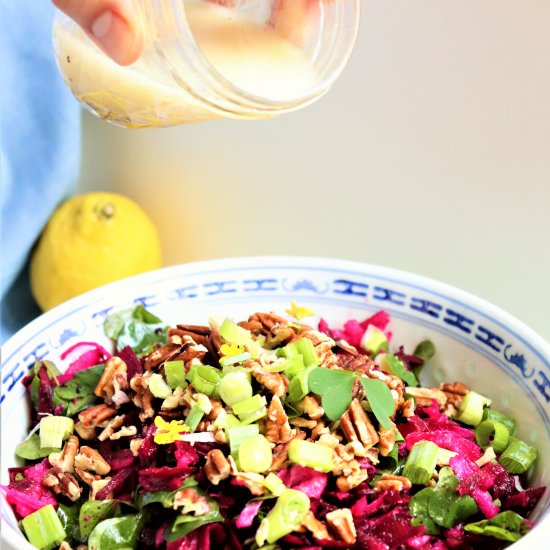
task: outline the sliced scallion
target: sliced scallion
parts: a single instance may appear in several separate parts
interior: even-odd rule
[[[459,421],[474,427],[478,425],[482,420],[484,409],[485,406],[489,406],[491,402],[487,397],[473,391],[469,391],[464,397],[460,405],[457,417],[456,417]]]
[[[259,434],[259,426],[256,424],[250,424],[252,425],[241,426],[230,428],[228,430],[228,437],[230,445],[230,450],[232,455],[238,456],[239,447],[246,439],[253,438]]]
[[[220,374],[218,370],[213,367],[205,365],[193,365],[190,370],[189,374],[189,378],[195,390],[210,396],[215,394],[216,391],[220,382]]]
[[[315,365],[310,367],[306,367],[296,374],[294,376],[290,381],[288,388],[288,403],[295,403],[303,399],[309,392],[309,386],[308,381],[310,372],[315,369]]]
[[[168,361],[164,363],[164,370],[167,382],[170,387],[174,389],[178,387],[186,387],[187,385],[186,378],[185,380],[186,372],[185,367],[183,361],[179,360],[177,361]]]
[[[239,371],[229,373],[222,378],[219,387],[218,392],[223,401],[228,405],[232,406],[240,402],[250,398],[253,394],[253,389],[246,373]]]
[[[507,428],[511,436],[515,436],[517,428],[517,424],[515,420],[497,411],[490,408],[485,408],[483,415],[483,420],[490,420],[504,424]]]
[[[204,411],[198,406],[194,405],[191,409],[185,421],[185,425],[188,426],[190,432],[192,433],[196,430],[204,415]]]
[[[63,440],[67,439],[73,432],[74,428],[74,422],[72,418],[61,416],[44,416],[40,422],[40,447],[43,448],[45,447],[58,449],[62,447]]]
[[[328,472],[332,470],[334,466],[333,457],[334,453],[333,449],[327,446],[316,443],[303,440],[293,439],[290,443],[288,449],[288,457],[290,461],[301,466],[305,466],[323,472]]]
[[[219,361],[221,366],[224,367],[230,366],[244,361],[252,358],[252,356],[249,352],[245,352],[240,354],[232,356],[222,357]]]
[[[303,357],[304,365],[307,367],[313,366],[317,366],[320,364],[320,360],[315,350],[315,347],[312,341],[307,338],[302,338],[296,341],[295,343],[299,353]]]
[[[225,319],[219,329],[219,334],[224,340],[230,344],[236,344],[245,348],[251,355],[254,359],[258,356],[261,350],[260,344],[254,340],[251,333],[247,330],[241,327],[229,319]]]
[[[284,491],[286,487],[280,477],[273,473],[269,473],[264,480],[264,485],[273,495],[278,496]]]
[[[37,548],[41,550],[48,550],[57,546],[66,539],[66,533],[58,516],[53,506],[51,504],[41,508],[25,517],[21,522],[24,531],[30,543]]]
[[[266,397],[257,394],[249,398],[234,405],[233,407],[233,411],[239,418],[242,424],[249,424],[258,420],[267,415]]]
[[[149,381],[149,389],[154,397],[164,399],[172,395],[172,391],[171,387],[167,384],[162,375],[158,373],[151,374]]]
[[[262,473],[268,470],[272,464],[272,449],[268,440],[262,435],[256,435],[242,441],[238,450],[238,460],[239,470],[245,472]]]
[[[276,504],[266,517],[262,521],[263,527],[260,526],[259,531],[264,531],[267,542],[271,544],[290,533],[299,527],[310,508],[310,502],[308,496],[301,491],[292,489],[285,489],[278,498]]]
[[[507,427],[502,423],[490,420],[484,420],[476,427],[475,432],[476,441],[480,447],[485,448],[491,445],[496,453],[500,453],[505,450],[508,445],[510,435]]]
[[[440,449],[436,444],[430,441],[424,440],[414,444],[407,458],[403,472],[403,476],[407,477],[413,484],[425,484],[431,479],[435,470]]]
[[[537,452],[536,448],[517,438],[511,437],[509,444],[501,455],[499,459],[500,464],[511,474],[521,474],[526,472],[531,466],[537,458]]]

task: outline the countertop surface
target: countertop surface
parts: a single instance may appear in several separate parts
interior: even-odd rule
[[[373,262],[427,275],[472,292],[504,308],[550,339],[550,31],[550,2],[537,0],[460,2],[376,0],[365,3],[360,36],[353,59],[334,89],[318,103],[300,112],[261,122],[225,121],[160,130],[132,131],[114,127],[85,115],[80,190],[114,190],[129,195],[145,207],[160,230],[167,264],[230,256],[269,254],[329,256]]]

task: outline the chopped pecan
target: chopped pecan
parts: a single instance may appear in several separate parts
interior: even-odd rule
[[[85,426],[82,422],[76,422],[74,426],[75,431],[81,439],[90,441],[95,439],[96,433],[96,428],[94,427]]]
[[[319,421],[307,419],[302,417],[294,417],[289,420],[289,423],[296,427],[301,428],[303,428],[311,430],[315,428],[318,422]]]
[[[296,409],[300,412],[308,415],[310,419],[314,420],[318,420],[324,416],[324,410],[315,396],[311,395],[307,395],[306,397],[296,404]]]
[[[44,486],[52,490],[56,494],[62,494],[74,502],[80,498],[82,492],[82,488],[79,485],[75,477],[70,473],[59,471],[52,467],[46,474],[42,482]]]
[[[94,500],[99,492],[108,485],[111,480],[110,476],[103,479],[97,479],[91,483],[91,489],[89,499]],[[104,497],[108,499],[112,498],[112,493],[110,493]]]
[[[440,388],[447,397],[447,405],[453,406],[454,408],[458,410],[463,399],[465,395],[469,392],[469,388],[464,384],[460,382],[456,381],[457,382],[446,384],[440,384]]]
[[[111,440],[118,440],[123,437],[131,437],[137,434],[137,430],[136,426],[123,426],[116,432],[110,435],[109,438]]]
[[[332,471],[334,475],[338,476],[336,483],[339,490],[346,492],[356,487],[368,478],[368,471],[365,469],[361,469],[360,463],[354,458],[354,452],[352,448],[339,444],[334,447],[334,454],[333,456],[334,466]]]
[[[392,490],[398,492],[399,492],[405,489],[410,489],[412,485],[409,479],[405,477],[387,474],[382,474],[382,476],[374,483],[374,487],[377,492],[380,492]]]
[[[378,434],[379,432],[379,451],[382,456],[388,456],[393,449],[395,444],[396,438],[395,430],[396,430],[395,424],[392,423],[390,429],[386,430],[381,425]]]
[[[494,450],[493,447],[488,447],[484,452],[484,454],[477,460],[475,462],[480,468],[496,459],[496,455]]]
[[[75,467],[75,471],[82,481],[91,487],[94,481],[101,479],[101,476],[92,473]]]
[[[235,475],[235,479],[248,488],[251,493],[256,496],[260,496],[265,494],[265,488],[263,482],[264,478],[261,474],[253,473],[244,473],[240,472]]]
[[[231,469],[231,465],[220,449],[214,449],[209,451],[206,458],[206,463],[204,468],[206,476],[213,485],[218,485],[223,480],[230,476]]]
[[[127,373],[127,364],[119,357],[113,356],[108,359],[101,377],[95,389],[94,394],[99,397],[104,399],[107,403],[111,403],[115,394],[128,388]]]
[[[79,420],[82,425],[86,427],[99,427],[103,422],[112,417],[117,413],[116,409],[103,404],[94,406],[90,407],[80,412],[78,415]]]
[[[293,437],[294,433],[290,427],[286,413],[278,396],[274,394],[268,409],[266,424],[266,431],[265,435],[268,440],[273,443],[286,443]]]
[[[325,524],[316,518],[312,512],[308,511],[301,524],[309,531],[310,531],[315,539],[320,540],[333,540]]]
[[[340,419],[340,428],[349,442],[360,442],[365,450],[374,445],[379,441],[379,437],[368,416],[357,399],[353,399],[348,410]]]
[[[288,379],[282,374],[274,372],[267,372],[260,368],[255,367],[252,374],[259,384],[265,387],[269,391],[275,395],[281,397],[286,394],[288,386]],[[244,363],[247,366],[248,361]]]
[[[416,402],[416,406],[421,407],[430,407],[435,399],[439,405],[440,409],[444,408],[447,402],[447,397],[445,393],[439,389],[435,388],[407,387],[406,389],[406,393],[414,397]]]
[[[321,437],[324,434],[328,434],[330,433],[330,429],[326,426],[324,422],[318,422],[316,426],[312,429],[311,435],[311,439],[314,441]]]
[[[341,369],[352,371],[361,374],[367,374],[373,369],[375,365],[373,360],[366,355],[358,355],[354,356],[341,354],[342,355],[338,355],[338,365]]]
[[[188,514],[192,513],[196,516],[201,516],[207,514],[210,510],[210,506],[206,498],[198,493],[195,488],[188,488],[177,491],[174,497],[174,503],[173,505],[174,509],[181,508],[181,514]]]
[[[65,541],[63,541],[59,547],[59,549],[57,550],[73,550],[69,543],[68,543]]]
[[[274,349],[278,347],[286,345],[289,342],[295,337],[296,333],[294,329],[287,325],[287,326],[280,325],[272,328],[268,334],[267,334],[264,346],[267,349]]]
[[[414,398],[410,397],[405,400],[401,406],[400,411],[402,415],[404,418],[408,418],[415,415],[415,405]]]
[[[136,457],[138,456],[138,452],[144,441],[144,439],[142,438],[137,437],[137,438],[132,439],[129,446],[133,456]]]
[[[104,428],[97,438],[101,441],[104,441],[109,438],[115,431],[117,429],[122,425],[126,415],[119,415],[107,421]]]
[[[206,326],[188,325],[178,325],[176,329],[170,329],[168,334],[174,337],[177,335],[181,337],[186,336],[191,337],[195,345],[201,345],[208,350],[209,355],[207,364],[212,364],[218,366],[219,351],[221,343],[217,325],[213,321],[210,327]],[[186,357],[183,358],[184,362],[189,362],[188,356],[192,360],[191,353]],[[199,358],[202,360],[207,358],[206,356]],[[184,343],[183,338],[181,343]]]
[[[53,453],[49,455],[49,461],[59,472],[72,473],[74,470],[75,459],[79,448],[79,438],[73,435],[68,439],[60,453]]]
[[[248,321],[239,323],[239,326],[248,330],[257,335],[261,334],[267,337],[274,328],[288,326],[288,321],[272,312],[266,313],[258,312],[248,317]]]
[[[161,407],[161,411],[167,411],[175,409],[186,406],[188,404],[186,399],[185,388],[178,386],[171,395],[163,400]]]
[[[340,540],[350,545],[355,544],[357,536],[352,514],[350,508],[341,508],[328,513],[326,516],[326,520],[330,530],[334,535],[337,540]]]
[[[224,406],[222,404],[219,400],[210,398],[211,409],[209,413],[207,414],[207,418],[210,420],[215,421],[218,417],[224,410]]]
[[[135,394],[132,400],[135,405],[143,411],[139,415],[140,420],[143,422],[148,418],[152,418],[155,414],[152,404],[153,400],[153,396],[149,389],[149,382],[150,374],[146,373],[143,375],[137,375],[132,378],[130,382],[130,385]]]
[[[82,446],[75,458],[75,466],[81,470],[89,472],[92,471],[100,475],[105,475],[109,473],[111,469],[109,464],[98,451],[87,446]]]
[[[322,332],[315,330],[306,330],[301,336],[310,340],[314,345],[315,351],[320,361],[320,366],[328,368],[335,367],[338,365],[338,356],[333,353],[332,349],[335,345],[334,340]]]

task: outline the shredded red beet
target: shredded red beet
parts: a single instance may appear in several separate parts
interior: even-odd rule
[[[48,377],[47,369],[45,365],[41,365],[38,374],[39,380],[38,401],[36,411],[40,417],[41,414],[53,414],[53,388],[56,382]]]
[[[132,453],[130,449],[118,449],[120,450],[113,451],[111,455],[107,457],[103,455],[108,461],[113,471],[114,470],[119,470],[131,467],[135,463],[135,458]]]
[[[326,488],[328,480],[328,475],[306,467],[295,465],[295,466],[281,470],[278,475],[287,487],[302,491],[311,498],[320,498]]]
[[[192,445],[186,442],[181,441],[177,441],[175,444],[176,449],[174,454],[177,461],[177,466],[181,468],[186,468],[194,465],[198,462],[200,457],[198,453]]]
[[[186,478],[193,473],[194,469],[186,467],[177,467],[173,468],[162,466],[164,467],[143,469],[139,471],[139,483],[144,491],[169,491],[178,489]]]
[[[545,487],[538,487],[536,488],[530,488],[511,496],[507,497],[503,505],[503,509],[511,509],[519,513],[525,517],[531,513],[543,495],[546,489]]]
[[[113,497],[108,496],[111,494],[115,496],[123,491],[128,481],[132,481],[131,479],[135,472],[132,468],[125,468],[116,472],[111,478],[108,484],[97,493],[96,498],[98,500],[103,500]]]
[[[130,381],[135,375],[143,374],[143,368],[141,363],[139,359],[134,352],[131,347],[127,346],[122,349],[115,354],[123,360],[127,367],[127,380]]]

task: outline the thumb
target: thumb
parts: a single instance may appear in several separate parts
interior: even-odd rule
[[[127,65],[133,63],[139,57],[143,44],[142,38],[130,0],[53,0],[53,4],[79,24],[88,35],[108,56],[121,65]]]

